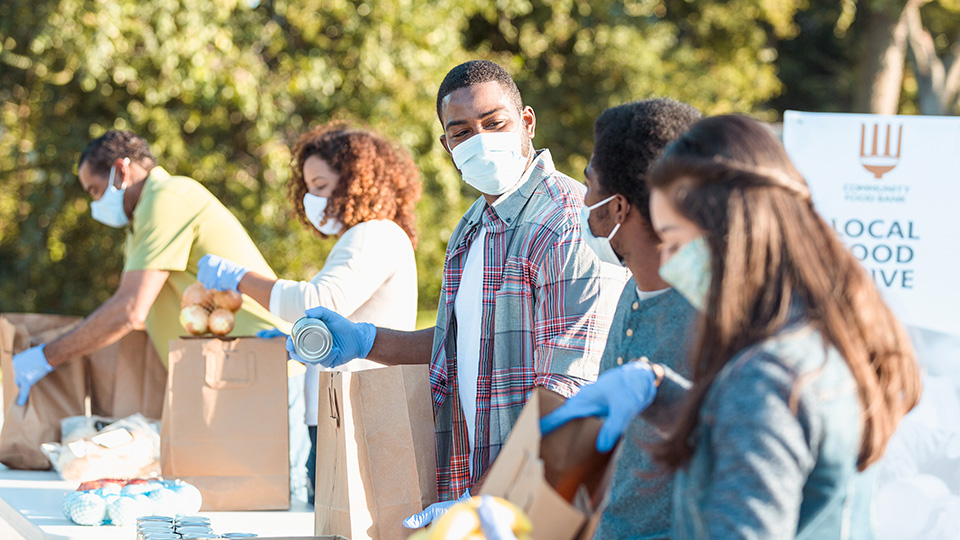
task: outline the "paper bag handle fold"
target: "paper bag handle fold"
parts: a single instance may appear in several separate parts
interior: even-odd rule
[[[336,420],[336,427],[340,429],[341,421],[341,417],[339,409],[339,402],[336,395],[336,389],[332,386],[328,386],[328,396],[330,408],[330,418]]]
[[[214,389],[245,388],[252,386],[256,378],[256,361],[254,353],[249,351],[236,351],[220,350],[214,351],[204,350],[205,368],[204,380],[207,386]]]

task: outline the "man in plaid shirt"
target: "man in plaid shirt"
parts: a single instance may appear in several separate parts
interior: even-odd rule
[[[390,365],[430,363],[436,425],[439,497],[445,502],[463,495],[493,463],[534,386],[542,386],[569,398],[582,384],[595,380],[617,300],[629,275],[621,265],[603,263],[582,240],[579,217],[585,186],[556,170],[549,152],[532,147],[536,123],[533,109],[523,105],[515,83],[503,68],[488,61],[470,61],[449,71],[438,91],[437,111],[444,130],[441,140],[462,175],[481,195],[459,222],[448,243],[436,328],[414,332],[379,329],[365,323],[354,324],[325,309],[307,310],[307,315],[324,319],[335,337],[334,351],[323,364],[332,366],[352,358],[366,358]],[[406,521],[409,526],[421,527],[446,507],[442,504]]]

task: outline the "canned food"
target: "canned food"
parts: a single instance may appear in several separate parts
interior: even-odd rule
[[[173,540],[181,538],[179,535],[171,531],[170,532],[162,531],[147,531],[145,532],[138,533],[138,538],[141,538],[143,540]]]
[[[323,321],[315,318],[303,317],[295,322],[291,330],[291,336],[296,354],[305,362],[314,363],[320,362],[329,354],[332,349],[333,342],[331,333]]]
[[[164,522],[169,523],[174,521],[174,518],[170,516],[156,515],[150,516],[142,516],[137,518],[137,523],[146,522]]]
[[[180,533],[193,532],[200,532],[207,533],[212,532],[212,528],[208,525],[202,525],[199,524],[195,525],[181,525],[176,528],[176,532]]]
[[[171,529],[175,526],[173,522],[148,521],[136,523],[138,528],[164,528]]]
[[[210,518],[206,516],[196,515],[180,515],[172,519],[175,521],[180,522],[196,522],[198,521],[209,522]]]
[[[145,524],[143,525],[138,525],[137,532],[137,536],[138,540],[151,540],[149,537],[166,534],[174,534],[174,530],[172,526],[164,526],[161,524],[154,525],[150,524]]]
[[[199,525],[210,526],[210,519],[205,517],[197,516],[178,518],[175,524],[178,525]]]

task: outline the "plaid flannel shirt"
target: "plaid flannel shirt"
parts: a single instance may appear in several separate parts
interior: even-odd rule
[[[625,269],[602,262],[582,240],[578,215],[583,204],[584,185],[556,171],[548,150],[540,150],[528,178],[516,189],[501,196],[491,207],[481,196],[463,216],[448,243],[430,370],[436,425],[438,493],[441,501],[456,498],[479,478],[496,458],[534,386],[542,386],[569,398],[583,383],[596,379],[601,357],[618,298],[629,275]],[[468,433],[457,386],[456,319],[453,309],[467,253],[481,226],[485,228],[484,253],[479,376],[478,380],[473,470],[470,470]]]

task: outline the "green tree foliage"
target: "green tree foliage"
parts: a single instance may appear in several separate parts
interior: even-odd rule
[[[469,58],[489,58],[507,66],[538,115],[537,147],[551,148],[561,169],[579,177],[590,153],[593,120],[606,106],[661,94],[692,103],[709,113],[736,111],[774,116],[762,105],[780,90],[771,43],[794,34],[795,0],[685,1],[500,0],[496,2],[384,0],[362,2],[342,0],[158,0],[151,2],[88,0],[5,0],[0,3],[0,310],[87,314],[115,291],[122,266],[123,233],[92,221],[88,201],[75,178],[77,153],[93,138],[112,128],[131,129],[146,137],[165,169],[197,178],[235,212],[279,275],[306,280],[319,269],[333,242],[320,240],[292,219],[292,207],[286,199],[290,145],[307,128],[334,119],[348,119],[384,133],[411,151],[421,171],[425,187],[419,210],[420,246],[417,253],[422,307],[435,307],[446,240],[463,211],[478,194],[463,185],[438,141],[441,132],[434,108],[436,88],[449,68]]]
[[[856,69],[866,56],[876,53],[866,38],[869,33],[870,11],[891,10],[895,16],[901,14],[909,2],[904,0],[806,0],[805,6],[795,15],[796,34],[777,43],[778,58],[776,63],[783,86],[782,93],[770,102],[772,108],[780,112],[787,109],[833,112],[849,112],[857,109],[855,96],[858,89],[867,84]],[[935,55],[944,60],[948,69],[960,55],[960,0],[921,0],[919,11],[924,26],[931,36]],[[899,114],[916,114],[920,112],[918,84],[915,72],[917,60],[908,55],[905,61],[907,68],[903,74],[899,103],[896,108]],[[960,103],[954,103],[948,114],[960,113]],[[909,40],[905,39],[902,46],[906,49]]]
[[[624,2],[604,0],[509,0],[499,2],[473,14],[463,40],[467,49],[481,51],[511,67],[526,102],[538,112],[538,143],[551,149],[561,169],[580,179],[591,152],[593,121],[606,107],[648,97],[669,96],[689,103],[709,114],[740,112],[776,117],[759,106],[781,90],[774,66],[776,51],[769,46],[773,39],[794,35],[792,19],[798,4],[797,0],[687,1],[636,0]]]

